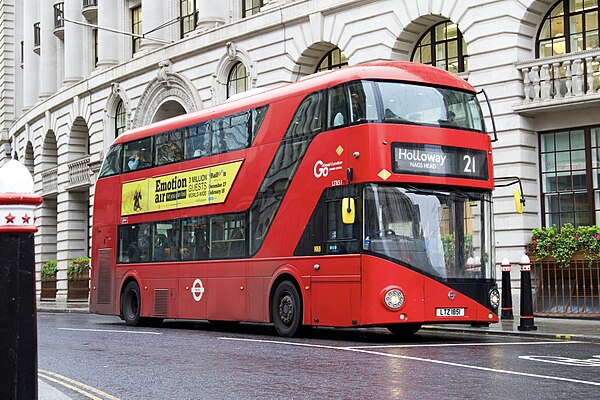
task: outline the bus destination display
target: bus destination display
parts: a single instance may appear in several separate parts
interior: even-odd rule
[[[167,175],[159,176],[123,183],[122,192],[122,198],[121,215],[128,215],[152,211],[166,210],[175,208],[220,203],[225,201],[243,161],[236,161],[229,163]]]
[[[394,173],[403,174],[430,175],[484,180],[488,180],[488,172],[487,153],[482,150],[427,144],[403,143],[397,142],[392,144],[392,169]]]

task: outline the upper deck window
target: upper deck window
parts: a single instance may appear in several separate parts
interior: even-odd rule
[[[400,82],[386,82],[357,81],[328,89],[327,106],[327,125],[329,129],[360,123],[375,122],[427,125],[458,129],[464,129],[483,132],[485,128],[482,114],[475,94],[451,89],[433,87]]]
[[[152,137],[150,137],[125,144],[124,146],[123,171],[132,171],[147,168],[153,165],[152,141]]]

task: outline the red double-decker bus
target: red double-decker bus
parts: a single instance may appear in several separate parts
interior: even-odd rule
[[[138,128],[118,137],[107,152],[95,187],[90,312],[118,315],[129,325],[154,324],[166,318],[223,321],[272,322],[280,336],[294,336],[302,326],[362,327],[385,326],[394,334],[414,333],[425,323],[497,323],[498,292],[494,277],[491,199],[493,180],[491,145],[474,89],[467,82],[445,71],[416,63],[380,62],[312,75],[298,82],[225,102],[221,105]]]

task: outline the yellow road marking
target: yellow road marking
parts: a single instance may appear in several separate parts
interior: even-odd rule
[[[102,400],[102,399],[80,389],[65,382],[68,382],[72,384],[110,400],[119,400],[118,398],[100,390],[87,385],[81,382],[74,380],[62,375],[50,371],[38,369],[38,375],[44,378],[64,386],[79,393],[84,395],[89,398],[96,400]],[[52,376],[59,379],[55,379],[50,376]]]

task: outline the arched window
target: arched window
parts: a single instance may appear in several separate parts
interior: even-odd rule
[[[248,90],[248,76],[247,71],[245,65],[241,62],[237,62],[231,69],[228,77],[227,86],[227,98],[228,98],[238,93],[241,93]]]
[[[467,63],[466,44],[462,35],[456,24],[448,20],[440,23],[432,27],[422,36],[415,49],[411,58],[412,61],[435,66],[449,71],[454,73],[467,72]]]
[[[123,101],[121,99],[118,104],[116,109],[115,122],[115,137],[116,137],[120,135],[125,131],[126,127],[126,119],[127,119],[125,106]]]
[[[554,55],[576,52],[599,47],[599,19],[598,0],[561,0],[552,8],[546,16],[537,35],[536,57],[546,57]]]
[[[348,61],[346,57],[340,49],[336,47],[336,48],[330,51],[323,57],[318,66],[315,72],[319,72],[323,71],[328,70],[340,69],[348,65]]]

